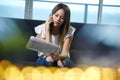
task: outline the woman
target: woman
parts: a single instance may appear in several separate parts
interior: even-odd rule
[[[60,52],[56,52],[55,56],[48,53],[46,54],[42,54],[42,52],[39,52],[38,55],[39,57],[36,62],[36,65],[41,66],[50,66],[65,67],[73,67],[73,63],[71,59],[70,60],[69,51],[70,47],[73,37],[74,31],[75,33],[75,27],[74,29],[71,25],[70,27],[70,10],[68,6],[64,4],[60,3],[56,5],[52,11],[52,16],[47,19],[46,22],[42,24],[37,26],[36,28],[35,26],[35,31],[37,35],[38,38],[41,38],[47,41],[57,45],[61,47],[61,51]],[[54,23],[51,25],[49,24]]]

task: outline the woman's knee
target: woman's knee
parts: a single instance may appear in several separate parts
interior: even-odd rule
[[[46,59],[47,62],[54,62],[54,58],[53,60],[52,56],[47,56]]]
[[[70,67],[70,68],[74,66],[73,62],[70,58],[66,58],[64,61],[64,66],[66,67]]]
[[[43,66],[44,64],[44,59],[42,58],[37,58],[36,62],[35,63],[36,66]]]
[[[60,60],[58,60],[57,63],[57,67],[64,67],[64,62]]]
[[[55,65],[54,62],[53,58],[51,56],[47,56],[44,62],[45,62],[45,66],[49,66],[47,67],[51,66],[54,66]]]

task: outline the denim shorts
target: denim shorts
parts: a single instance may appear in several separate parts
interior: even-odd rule
[[[36,64],[34,65],[39,66],[44,66],[48,67],[52,66],[61,67],[57,65],[57,61],[51,62],[46,61],[47,56],[46,58],[46,56],[43,56],[38,58],[37,57]],[[73,66],[73,61],[69,58],[68,57],[64,59],[65,65],[64,63],[64,67],[67,67],[72,68]]]

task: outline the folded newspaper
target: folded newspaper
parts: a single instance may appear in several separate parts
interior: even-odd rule
[[[55,53],[60,51],[60,47],[59,46],[52,43],[46,41],[42,39],[40,39],[34,36],[31,36],[26,46],[26,48],[30,50],[43,52],[48,53]]]

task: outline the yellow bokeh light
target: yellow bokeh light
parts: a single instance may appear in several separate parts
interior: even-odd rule
[[[0,80],[4,80],[4,70],[1,64],[0,65]]]
[[[101,76],[101,72],[100,68],[95,66],[90,66],[92,67],[88,67],[85,71],[84,73],[85,77],[85,80],[100,80]]]
[[[53,75],[49,68],[42,66],[40,66],[35,69],[39,69],[37,70],[42,74],[41,77],[42,75],[42,80],[53,80]]]
[[[32,80],[32,73],[35,68],[30,66],[27,66],[23,68],[21,72],[24,78],[24,80]]]
[[[57,69],[57,67],[49,67],[50,70],[53,74]]]
[[[53,80],[64,80],[64,77],[66,73],[69,69],[70,68],[59,68],[54,72],[53,76]]]
[[[70,68],[65,67],[61,68],[53,67],[37,66],[38,67],[33,66],[29,66],[19,65],[15,66],[17,65],[11,63],[11,62],[7,60],[4,60],[0,62],[0,80],[120,80],[120,70],[119,66],[115,71],[113,68],[107,68],[95,66],[82,65],[84,64],[82,64],[76,67]],[[84,67],[85,66],[85,69]]]
[[[42,76],[41,78],[42,75],[39,71],[39,70],[35,68],[32,72],[32,80],[42,80]]]
[[[79,80],[86,80],[86,76],[84,71],[81,75],[81,76]]]
[[[2,60],[0,63],[3,68],[5,69],[9,66],[13,65],[10,61],[6,60]]]
[[[120,68],[118,68],[117,73],[117,80],[120,80]]]
[[[64,79],[65,80],[80,80],[81,76],[83,72],[83,70],[79,68],[71,68],[73,69],[69,69],[66,73]]]
[[[117,75],[115,71],[111,68],[102,68],[102,75],[101,80],[116,80],[117,79]]]
[[[7,69],[6,67],[5,74],[5,80],[24,80],[23,77],[23,76],[20,71],[16,66],[11,65],[11,67],[10,65]]]

